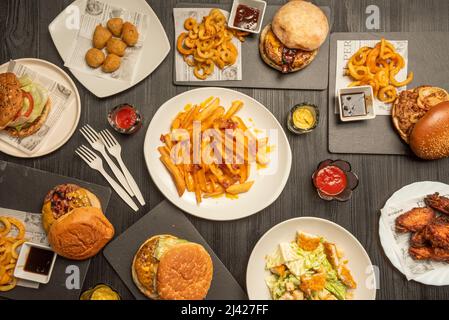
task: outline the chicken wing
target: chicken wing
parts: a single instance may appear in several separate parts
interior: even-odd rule
[[[425,228],[424,233],[425,238],[430,242],[433,247],[449,249],[449,219],[442,216],[435,219]]]
[[[431,247],[418,247],[420,248],[414,247],[410,247],[409,249],[409,253],[413,259],[418,260],[430,260],[434,253],[434,249]]]
[[[434,193],[436,194],[428,195],[424,200],[426,204],[426,205],[432,208],[445,214],[449,215],[449,198],[445,197],[439,195],[439,193]]]
[[[441,248],[425,247],[415,248],[417,247],[410,247],[409,252],[412,258],[416,260],[432,260],[442,262],[449,262],[449,250]]]
[[[420,231],[413,234],[412,235],[410,239],[410,246],[417,248],[420,248],[425,247],[430,245],[429,241],[426,239],[425,234],[425,227],[424,229]]]
[[[405,233],[406,232],[419,232],[435,218],[435,212],[431,208],[425,207],[427,208],[415,208],[399,216],[396,220],[396,228],[397,232]]]

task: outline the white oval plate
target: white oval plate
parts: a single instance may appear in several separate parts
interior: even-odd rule
[[[240,219],[256,213],[267,207],[276,200],[284,188],[290,173],[292,158],[290,146],[286,136],[281,126],[274,116],[259,102],[248,96],[233,90],[221,88],[201,88],[182,93],[166,102],[160,107],[154,116],[148,128],[144,144],[144,154],[148,170],[153,180],[164,196],[181,209],[195,216],[210,220],[222,221]],[[250,191],[233,200],[224,197],[213,199],[204,199],[201,204],[197,205],[194,193],[187,192],[180,198],[170,175],[159,159],[157,147],[161,146],[160,136],[169,132],[171,123],[175,117],[188,103],[197,104],[211,96],[219,97],[221,103],[227,110],[234,100],[241,100],[245,103],[242,109],[238,114],[249,126],[253,123],[257,129],[276,129],[278,133],[277,141],[270,141],[269,145],[274,145],[274,150],[278,155],[277,161],[271,161],[266,169],[258,170],[254,168],[251,172],[255,182]],[[264,174],[272,170],[275,174]]]
[[[132,87],[150,75],[163,61],[170,51],[170,44],[164,29],[157,16],[145,0],[122,1],[124,0],[100,0],[103,2],[123,8],[130,11],[143,13],[149,16],[149,25],[146,39],[145,39],[140,59],[133,82],[129,84],[124,85],[122,81],[109,80],[75,70],[71,70],[74,76],[92,93],[101,98],[110,96],[126,90]],[[71,52],[72,43],[77,36],[78,30],[69,28],[66,22],[73,21],[73,15],[84,7],[87,0],[76,0],[64,10],[53,20],[49,26],[49,31],[53,41],[60,55],[65,62]]]
[[[426,181],[422,182],[413,183],[402,188],[395,192],[387,201],[384,207],[394,206],[394,204],[402,203],[408,199],[422,196],[423,198],[427,195],[437,192],[444,193],[448,193],[449,189],[449,185],[439,182]],[[379,225],[379,233],[381,244],[386,255],[397,270],[404,274],[402,266],[394,251],[392,244],[391,235],[386,225],[385,225],[380,218]],[[440,268],[436,270],[428,272],[412,280],[428,285],[443,286],[449,285],[449,264],[448,267],[444,269]]]
[[[65,110],[56,126],[43,144],[36,153],[30,155],[25,153],[2,141],[0,141],[0,151],[9,155],[22,158],[34,158],[43,156],[53,152],[62,147],[72,136],[79,122],[81,111],[81,103],[79,93],[72,79],[61,69],[57,66],[45,60],[30,58],[15,59],[14,60],[33,70],[38,72],[44,75],[48,78],[52,79],[62,84],[75,93],[75,99],[71,106]],[[0,66],[0,73],[7,72],[8,62]]]
[[[327,240],[336,244],[338,248],[344,251],[345,256],[349,261],[348,265],[357,283],[357,289],[354,290],[354,300],[375,300],[376,294],[374,275],[374,270],[370,258],[361,244],[352,234],[342,227],[330,221],[313,217],[300,217],[285,221],[277,225],[265,233],[257,243],[252,252],[248,264],[246,278],[248,296],[250,300],[271,300],[271,296],[264,279],[271,273],[265,269],[265,256],[274,253],[280,242],[290,242],[295,239],[296,231],[302,231],[324,237]]]

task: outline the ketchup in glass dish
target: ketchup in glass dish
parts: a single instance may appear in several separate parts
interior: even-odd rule
[[[131,134],[137,131],[141,127],[142,123],[142,118],[140,114],[136,108],[129,104],[122,104],[117,106],[110,111],[108,115],[108,120],[111,126],[118,132],[124,134]]]
[[[351,166],[347,161],[341,160],[325,160],[320,163],[317,168],[312,177],[313,183],[321,199],[328,201],[336,200],[343,202],[350,200],[353,192],[357,187],[359,183],[357,175],[352,172]]]

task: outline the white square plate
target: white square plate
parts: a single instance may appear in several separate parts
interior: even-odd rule
[[[54,266],[57,256],[56,252],[53,255],[51,266],[48,275],[43,275],[35,273],[25,271],[24,269],[31,247],[33,247],[51,251],[54,251],[50,247],[39,244],[29,242],[25,242],[22,246],[19,255],[14,273],[14,276],[17,278],[36,282],[46,284],[49,282]]]
[[[162,62],[168,54],[170,50],[170,44],[164,29],[158,18],[150,6],[143,0],[130,0],[126,1],[116,0],[101,0],[103,2],[125,8],[126,10],[144,13],[149,16],[149,27],[147,36],[144,43],[140,61],[133,82],[129,84],[125,84],[120,81],[104,79],[75,70],[71,70],[74,76],[90,91],[98,97],[102,98],[110,96],[131,88],[151,74]],[[81,13],[88,0],[76,0],[57,16],[48,27],[53,41],[61,57],[65,62],[69,57],[72,44],[78,33],[78,29],[71,29],[68,21],[73,21],[73,14],[77,12]]]

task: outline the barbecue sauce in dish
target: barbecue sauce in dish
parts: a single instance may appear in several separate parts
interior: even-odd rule
[[[24,270],[28,272],[43,275],[48,275],[51,267],[54,255],[54,252],[49,250],[31,246],[25,263]]]
[[[251,30],[256,30],[258,26],[260,11],[259,9],[248,6],[247,5],[239,4],[237,8],[234,20],[234,26],[242,29]]]

